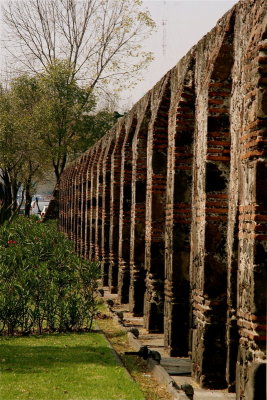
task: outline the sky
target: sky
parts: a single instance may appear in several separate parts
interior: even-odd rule
[[[130,108],[149,90],[157,83],[166,72],[176,65],[179,60],[208,32],[215,26],[217,22],[238,0],[143,0],[144,7],[148,9],[157,26],[157,31],[152,34],[150,38],[143,43],[145,50],[154,52],[154,59],[147,70],[142,73],[143,80],[137,84],[135,88],[131,89],[127,89],[121,93],[121,98],[119,111],[125,111]],[[0,53],[0,65],[3,60]],[[7,0],[0,0],[1,5]],[[0,25],[0,36],[1,34],[1,23]]]
[[[157,26],[157,30],[144,44],[145,49],[154,52],[154,60],[143,74],[143,81],[138,84],[130,93],[126,91],[122,96],[122,104],[129,108],[134,104],[149,90],[157,83],[166,72],[176,65],[179,60],[208,32],[215,26],[217,22],[233,5],[237,3],[237,0],[147,0],[142,2],[148,9]]]

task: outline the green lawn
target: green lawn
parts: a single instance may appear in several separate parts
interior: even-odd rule
[[[81,334],[60,334],[25,337],[0,337],[0,400],[113,400],[145,400],[138,387],[128,376],[125,370],[120,366],[102,334],[92,332]]]

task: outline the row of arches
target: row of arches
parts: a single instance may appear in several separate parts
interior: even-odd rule
[[[264,296],[265,263],[267,254],[266,153],[267,111],[266,107],[267,63],[266,4],[261,0],[243,0],[220,20],[216,27],[207,35],[149,92],[97,143],[66,169],[60,183],[60,228],[75,242],[76,250],[81,256],[100,261],[104,285],[108,285],[112,293],[118,293],[120,303],[129,303],[131,312],[136,315],[143,315],[146,329],[150,332],[164,332],[164,345],[171,356],[192,356],[193,377],[204,387],[236,391],[238,399],[254,399],[249,393],[256,393],[254,371],[265,361],[263,328],[265,319]]]

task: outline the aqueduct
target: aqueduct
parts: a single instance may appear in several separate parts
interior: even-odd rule
[[[226,388],[237,393],[237,399],[257,400],[257,378],[265,364],[267,217],[267,163],[266,159],[267,107],[267,6],[266,0],[242,0],[219,20],[215,28],[197,43],[179,63],[170,71],[98,142],[65,170],[60,183],[60,227],[75,243],[77,252],[84,257],[102,262],[103,284],[109,286],[111,292],[118,293],[121,303],[129,303],[131,311],[136,315],[143,315],[148,332],[164,332],[165,346],[172,356],[186,356],[191,353],[194,378],[205,388]]]

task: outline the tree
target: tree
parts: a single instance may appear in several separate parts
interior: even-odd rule
[[[141,6],[141,0],[11,0],[3,10],[4,19],[7,29],[6,46],[17,66],[35,73],[48,68],[59,59],[64,59],[72,71],[72,78],[81,79],[92,89],[96,87],[106,88],[108,82],[122,87],[130,78],[135,79],[140,77],[140,70],[144,68],[151,59],[151,53],[143,51],[141,44],[148,37],[155,25],[148,12],[143,10]]]
[[[9,218],[17,211],[17,198],[18,190],[22,187],[25,198],[25,214],[29,216],[32,196],[35,191],[37,183],[42,180],[48,171],[54,170],[56,182],[59,180],[67,162],[85,150],[107,131],[115,122],[117,115],[104,110],[98,112],[94,111],[96,103],[91,88],[81,88],[75,78],[70,79],[71,73],[66,62],[57,61],[43,74],[34,76],[22,75],[12,80],[10,86],[0,91],[0,170],[3,183],[1,189],[1,197],[3,197],[2,212],[2,220]]]
[[[22,75],[11,81],[10,94],[12,109],[12,118],[16,136],[19,138],[21,155],[20,178],[21,184],[25,192],[25,215],[29,215],[30,211],[32,196],[35,191],[37,183],[44,178],[45,171],[49,164],[49,159],[47,155],[43,150],[41,141],[38,132],[40,128],[39,112],[38,105],[41,99],[41,91],[36,77],[30,77],[27,75]]]
[[[12,118],[12,106],[8,91],[1,86],[0,89],[0,175],[2,182],[2,198],[0,214],[0,222],[10,217],[12,213],[17,207],[16,200],[19,187],[18,177],[21,167],[21,163],[22,157],[19,140],[15,133],[14,121]]]
[[[41,143],[36,134],[39,122],[36,116],[37,105],[40,100],[40,92],[36,79],[25,75],[13,80],[8,88],[1,90],[0,101],[0,160],[1,176],[3,183],[4,200],[2,210],[2,218],[3,220],[11,217],[13,213],[17,211],[17,197],[18,191],[22,186],[25,196],[25,213],[29,215],[33,190],[37,181],[43,178],[43,172],[47,159],[42,152]]]
[[[37,108],[39,124],[39,130],[38,134],[41,141],[43,150],[48,156],[51,162],[55,175],[56,181],[58,182],[67,162],[76,154],[79,147],[83,152],[85,149],[81,147],[81,139],[84,135],[85,126],[87,129],[86,135],[89,136],[90,126],[86,127],[84,121],[88,119],[90,114],[94,111],[96,103],[91,87],[81,87],[72,75],[72,69],[66,61],[56,61],[49,66],[44,74],[38,76],[38,82],[41,94],[41,97]]]

